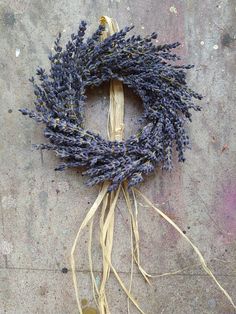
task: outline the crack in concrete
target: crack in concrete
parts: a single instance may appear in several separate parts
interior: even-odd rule
[[[62,270],[60,269],[41,268],[37,268],[17,267],[0,267],[0,270],[10,270],[29,271],[33,271],[58,272],[62,272]],[[160,275],[162,274],[154,273],[149,273],[153,276],[156,276],[156,278],[166,277],[173,276],[191,276],[208,277],[208,275],[203,273],[201,274],[182,273],[172,274],[164,276]],[[236,274],[234,273],[222,274],[218,273],[220,274],[215,273],[215,276],[224,277],[236,277]],[[90,270],[76,270],[77,273],[86,273],[84,274],[90,273]],[[117,271],[121,274],[126,274],[124,275],[130,274],[130,272],[122,271]],[[95,269],[94,273],[101,274],[102,274],[102,271],[96,271]],[[141,274],[136,272],[136,274],[134,271],[134,275],[137,276],[141,276]],[[70,268],[69,270],[68,268],[68,272],[71,272]]]

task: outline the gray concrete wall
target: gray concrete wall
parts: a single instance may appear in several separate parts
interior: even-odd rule
[[[71,272],[63,273],[62,268],[69,268],[70,249],[77,230],[91,203],[97,197],[98,187],[88,189],[83,183],[84,179],[74,171],[55,173],[53,169],[58,161],[53,153],[32,152],[31,144],[43,142],[42,128],[20,115],[17,108],[28,106],[33,108],[33,93],[27,78],[32,76],[37,66],[48,66],[47,55],[59,30],[65,40],[76,29],[80,20],[85,18],[89,23],[89,31],[95,30],[101,14],[115,17],[121,27],[132,23],[136,25],[135,33],[146,34],[156,30],[159,34],[158,42],[179,41],[183,43],[180,51],[185,62],[196,64],[196,68],[188,75],[191,86],[205,96],[202,113],[196,113],[189,130],[192,141],[192,150],[187,152],[187,162],[183,165],[176,164],[175,169],[170,175],[158,170],[139,187],[172,218],[200,248],[217,277],[236,302],[235,262],[236,258],[236,135],[235,76],[236,0],[165,1],[83,0],[0,0],[0,44],[1,140],[0,145],[1,157],[0,188],[1,204],[0,235],[0,313],[15,314],[37,313],[44,314],[67,314],[78,313],[71,278]],[[192,266],[176,276],[160,277],[152,280],[152,287],[146,286],[136,269],[134,278],[135,296],[146,313],[182,314],[191,313],[231,314],[235,311],[209,277],[196,265],[198,261],[192,250],[179,235],[150,209],[140,207],[140,228],[142,261],[148,271],[157,274]],[[121,202],[116,212],[115,238],[113,260],[122,277],[127,282],[130,265],[130,238],[127,210]],[[89,95],[88,108],[86,113],[88,126],[104,133],[108,101],[107,86]],[[76,256],[80,286],[81,298],[88,300],[87,307],[94,308],[88,269],[87,248],[88,238],[86,232],[82,237]],[[108,287],[112,314],[126,313],[126,298],[112,275]],[[131,92],[126,89],[126,124],[130,126],[126,134],[136,128],[136,118],[140,115],[141,105]],[[101,259],[98,241],[98,227],[95,231],[94,254],[96,277],[100,281]],[[137,312],[131,307],[131,314]]]

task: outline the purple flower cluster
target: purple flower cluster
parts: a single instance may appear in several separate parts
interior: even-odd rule
[[[23,115],[27,115],[38,122],[43,122],[46,126],[44,133],[45,137],[49,139],[49,143],[34,146],[39,149],[55,150],[64,162],[55,169],[60,170],[71,167],[85,167],[85,173],[89,178],[87,182],[89,186],[110,180],[110,191],[116,189],[122,181],[128,180],[130,186],[136,185],[143,180],[143,175],[152,172],[157,165],[162,165],[163,169],[168,170],[172,168],[172,149],[176,149],[178,153],[178,160],[184,162],[184,150],[189,147],[189,139],[184,128],[185,120],[191,120],[191,109],[200,110],[199,106],[193,103],[193,98],[201,100],[202,96],[196,93],[187,86],[186,79],[186,70],[193,67],[189,65],[175,65],[173,62],[180,59],[176,54],[172,53],[172,49],[178,47],[179,43],[160,45],[155,45],[152,40],[157,38],[157,34],[153,33],[146,37],[137,36],[125,37],[132,27],[127,27],[101,41],[100,37],[105,28],[100,25],[94,34],[89,38],[85,40],[86,22],[82,21],[76,34],[71,34],[71,39],[63,49],[60,43],[61,33],[56,40],[54,49],[55,53],[49,56],[51,64],[49,74],[42,68],[37,68],[38,83],[34,78],[30,79],[33,85],[36,98],[34,103],[36,110],[20,109]],[[145,123],[144,127],[125,141],[120,142],[104,140],[100,135],[84,129],[83,125],[84,117],[84,106],[86,99],[86,91],[89,86],[96,86],[113,79],[121,81],[130,88],[141,98],[144,110],[142,118]]]

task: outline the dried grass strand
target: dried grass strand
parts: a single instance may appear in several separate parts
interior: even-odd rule
[[[193,243],[182,231],[171,218],[170,218],[163,212],[153,204],[152,203],[146,196],[137,189],[133,187],[134,192],[135,192],[142,197],[147,204],[151,207],[161,216],[178,231],[178,232],[191,246],[197,255],[200,261],[201,265],[204,270],[213,280],[221,291],[226,297],[234,308],[236,310],[236,306],[232,298],[229,294],[222,286],[216,278],[208,266],[201,252],[200,251]]]

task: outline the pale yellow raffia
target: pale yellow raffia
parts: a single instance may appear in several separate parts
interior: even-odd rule
[[[158,208],[144,195],[137,189],[134,188],[133,190],[142,197],[147,204],[151,207],[161,216],[178,231],[181,235],[191,246],[196,253],[200,261],[202,267],[207,274],[211,277],[218,287],[223,293],[236,310],[236,306],[228,292],[223,288],[207,265],[205,260],[203,256],[200,251],[193,243],[182,231],[176,224],[172,219],[171,219],[163,212]]]
[[[128,289],[129,293],[130,295],[131,293],[133,281],[134,263],[133,250],[133,236],[132,223],[131,214],[130,217],[129,222],[130,224],[130,237],[131,253],[131,261],[130,274],[130,278],[129,291]],[[130,314],[130,301],[128,297],[127,299],[127,308],[128,314]]]
[[[150,281],[149,281],[148,277],[153,277],[145,271],[142,267],[140,261],[139,236],[138,224],[137,213],[137,204],[135,198],[135,194],[134,196],[135,216],[133,213],[131,202],[127,186],[127,185],[126,181],[123,186],[125,186],[124,187],[123,191],[127,206],[130,216],[132,224],[133,235],[134,241],[134,248],[132,252],[132,255],[136,264],[137,264],[138,268],[143,276],[147,282],[151,285]]]
[[[103,258],[103,274],[99,292],[99,314],[106,314],[110,313],[107,301],[106,290],[106,284],[109,277],[110,271],[112,268],[113,273],[128,297],[140,312],[145,313],[140,308],[128,289],[125,286],[118,273],[112,264],[111,260],[111,256],[113,244],[114,224],[114,218],[115,210],[121,187],[120,185],[117,190],[109,194],[108,206],[104,206],[100,218],[100,243],[102,248]],[[124,123],[123,124],[124,116],[124,99],[123,84],[117,80],[112,80],[110,83],[110,103],[108,121],[108,136],[110,140],[116,140],[120,141],[123,139]],[[108,25],[108,31],[104,32],[102,39],[105,39],[107,35],[111,35],[119,30],[118,26],[115,20],[103,15],[100,19],[101,24]]]
[[[100,287],[99,296],[100,300],[99,301],[99,313],[110,313],[107,302],[106,301],[105,286],[107,281],[109,277],[108,268],[109,270],[111,269],[122,288],[125,292],[130,300],[136,307],[140,312],[144,314],[144,313],[139,306],[129,291],[125,286],[114,266],[112,265],[111,258],[111,249],[109,239],[109,237],[105,237],[106,234],[109,229],[109,225],[112,220],[111,217],[113,217],[119,193],[117,193],[119,192],[115,193],[115,197],[113,201],[109,207],[109,211],[105,220],[101,225],[102,225],[102,229],[100,231],[100,239],[101,237],[100,243],[102,248],[104,260],[103,261],[103,269],[104,271],[103,276],[103,280]],[[102,213],[101,217],[104,217],[103,213]],[[107,239],[109,241],[104,241]]]
[[[96,304],[96,305],[98,309],[98,305],[97,296],[99,293],[96,281],[93,270],[92,250],[92,246],[93,228],[93,217],[90,222],[89,235],[88,251],[89,263],[90,272],[92,283],[92,288],[94,300]]]
[[[102,201],[107,192],[107,191],[109,184],[108,182],[104,183],[102,188],[96,199],[94,203],[88,212],[80,227],[78,231],[71,250],[71,264],[72,276],[75,290],[77,305],[78,305],[79,313],[82,314],[82,310],[80,301],[79,297],[78,286],[76,275],[75,261],[74,254],[79,237],[81,232],[86,226],[94,216]]]

